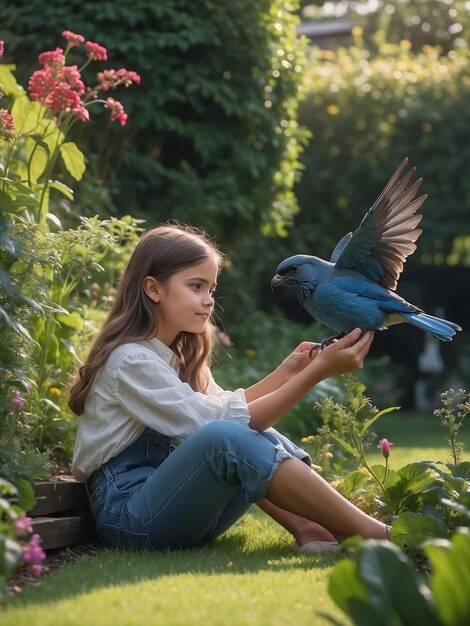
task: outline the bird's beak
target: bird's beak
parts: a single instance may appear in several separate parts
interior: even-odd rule
[[[270,286],[272,290],[277,287],[283,284],[287,279],[287,278],[288,277],[277,274],[272,278],[270,285]]]

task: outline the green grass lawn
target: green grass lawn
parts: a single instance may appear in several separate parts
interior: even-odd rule
[[[105,551],[95,556],[81,558],[78,562],[66,566],[55,575],[44,578],[41,587],[25,589],[16,599],[9,601],[0,618],[1,626],[85,626],[138,626],[160,624],[167,626],[219,625],[252,626],[297,626],[301,624],[328,625],[328,621],[320,614],[327,611],[345,625],[350,624],[334,606],[327,593],[327,574],[339,556],[301,557],[290,550],[291,538],[254,507],[247,515],[223,537],[207,547],[198,550],[158,553],[140,553]]]
[[[351,623],[333,604],[327,593],[327,576],[333,565],[342,556],[302,557],[290,551],[291,537],[254,507],[247,515],[223,537],[210,546],[198,550],[158,553],[140,553],[105,551],[93,556],[85,556],[51,576],[45,576],[40,587],[25,588],[16,598],[8,600],[3,608],[0,621],[3,626],[93,626],[137,626],[159,624],[167,626],[249,626],[294,626],[305,625],[326,626],[330,623],[324,615],[328,614],[345,626]],[[449,460],[445,441],[446,433],[437,418],[408,415],[399,413],[384,416],[375,427],[376,433],[393,441],[391,468],[416,460]],[[470,460],[470,424],[466,424],[461,436],[467,451],[463,458]],[[371,462],[383,462],[380,452],[371,449]]]

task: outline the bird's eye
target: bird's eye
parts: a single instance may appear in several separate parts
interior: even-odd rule
[[[291,270],[292,272],[296,272],[298,270],[298,266],[297,265],[293,265],[292,267],[291,265]]]

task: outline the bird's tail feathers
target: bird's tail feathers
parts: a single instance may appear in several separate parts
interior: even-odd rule
[[[456,332],[461,330],[460,326],[450,321],[423,313],[403,313],[402,316],[411,324],[429,333],[433,336],[443,341],[451,341]]]

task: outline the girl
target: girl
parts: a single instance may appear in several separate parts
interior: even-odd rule
[[[223,255],[205,235],[190,227],[166,225],[149,230],[139,241],[120,282],[112,308],[71,388],[70,408],[80,416],[72,468],[77,481],[85,481],[99,538],[108,546],[129,545],[159,549],[195,547],[213,539],[229,528],[254,502],[294,535],[297,549],[314,552],[333,550],[343,538],[357,533],[365,538],[386,538],[388,527],[354,507],[310,468],[311,461],[308,455],[271,427],[313,386],[325,378],[361,368],[373,337],[371,331],[358,341],[360,328],[321,351],[313,350],[310,342],[303,342],[271,374],[250,388],[224,391],[214,382],[209,367],[212,349],[214,292]]]

